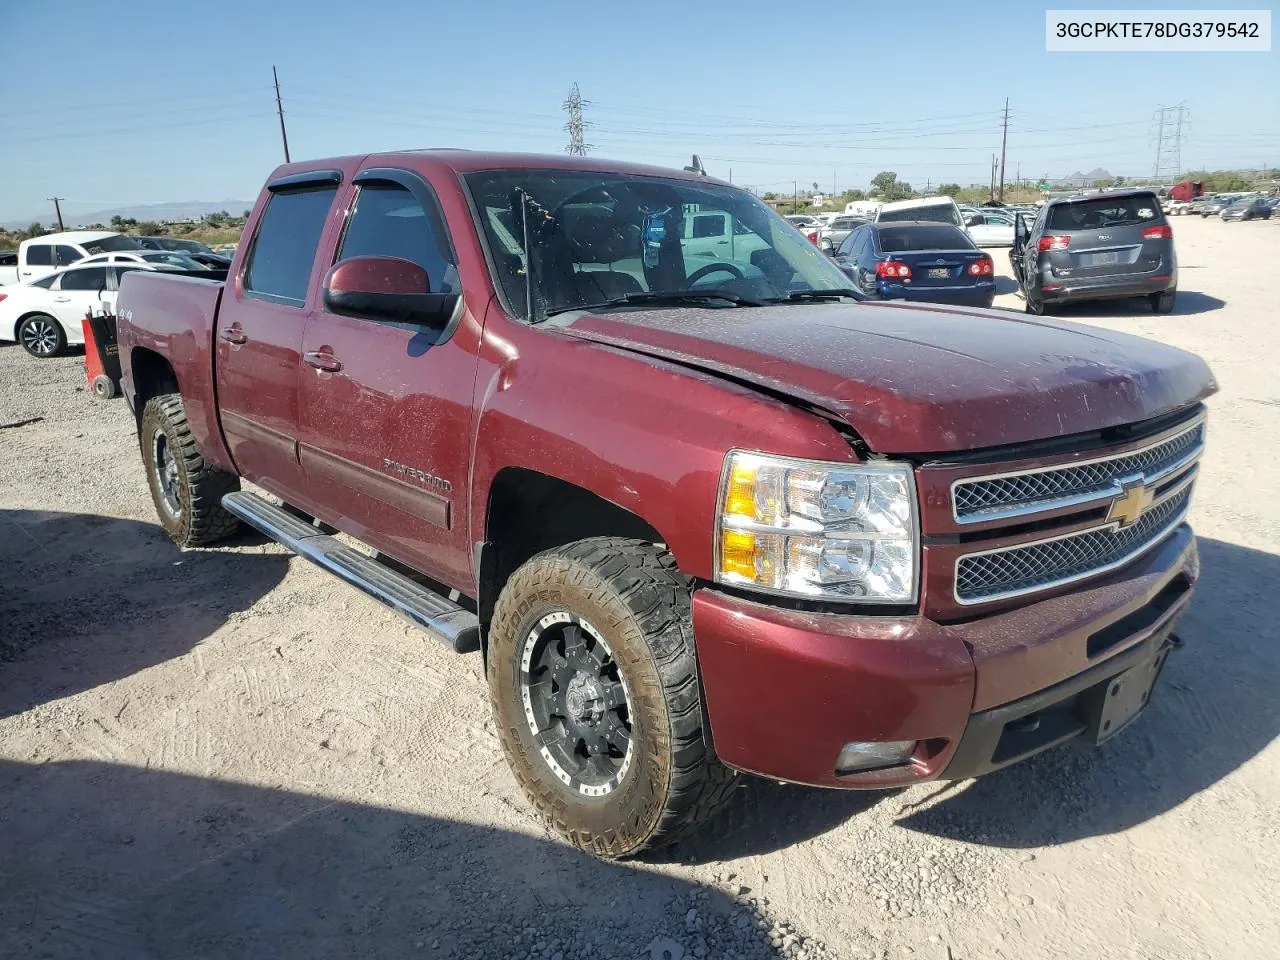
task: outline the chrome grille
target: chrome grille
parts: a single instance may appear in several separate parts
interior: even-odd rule
[[[1109,525],[1030,544],[961,557],[957,564],[955,594],[960,603],[975,603],[1013,596],[1070,582],[1120,566],[1160,540],[1182,521],[1190,501],[1192,485],[1188,482],[1172,495],[1153,505],[1132,525],[1122,528]]]
[[[1140,476],[1148,482],[1172,472],[1196,458],[1203,448],[1204,424],[1202,420],[1186,431],[1149,447],[1111,458],[1005,476],[957,481],[953,487],[953,510],[958,522],[972,522],[1019,515],[1093,500],[1121,492],[1120,480]]]

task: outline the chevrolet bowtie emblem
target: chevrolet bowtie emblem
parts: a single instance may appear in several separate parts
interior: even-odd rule
[[[1151,505],[1155,494],[1140,481],[1125,487],[1123,494],[1112,502],[1107,517],[1107,522],[1117,522],[1120,528],[1128,527],[1139,519]]]

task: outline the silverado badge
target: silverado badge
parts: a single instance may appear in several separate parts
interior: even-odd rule
[[[1141,480],[1125,486],[1123,494],[1112,502],[1107,517],[1107,522],[1117,522],[1120,528],[1128,527],[1139,519],[1151,505],[1155,495]]]

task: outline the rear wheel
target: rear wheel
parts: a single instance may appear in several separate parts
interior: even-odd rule
[[[144,409],[140,426],[140,445],[152,496],[161,524],[173,540],[181,547],[201,546],[227,537],[238,529],[239,521],[221,506],[222,495],[240,489],[238,476],[211,467],[201,457],[192,437],[180,396],[175,393],[150,398]]]
[[[1171,314],[1174,310],[1176,298],[1176,289],[1150,295],[1148,298],[1154,313],[1159,314]]]
[[[1035,299],[1028,292],[1026,295],[1024,308],[1026,313],[1038,316],[1044,316],[1046,312],[1044,301]]]
[[[607,858],[627,856],[668,843],[707,821],[729,797],[736,776],[716,759],[706,742],[691,623],[689,586],[666,551],[648,543],[620,538],[592,538],[539,554],[517,570],[501,591],[489,633],[487,672],[493,708],[505,756],[528,798],[550,825],[578,847]]]
[[[48,358],[57,356],[65,350],[67,344],[65,334],[60,323],[54,317],[44,314],[34,314],[24,319],[18,329],[18,339],[29,354],[41,358]]]

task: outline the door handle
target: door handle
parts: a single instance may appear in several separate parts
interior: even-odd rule
[[[57,296],[52,298],[52,302],[63,303],[70,302],[71,298],[64,296]]]
[[[232,344],[243,344],[247,342],[247,337],[243,332],[239,325],[236,324],[228,328],[221,330],[219,335],[221,339]]]
[[[319,370],[329,372],[336,372],[341,370],[343,366],[342,362],[332,354],[327,352],[312,351],[304,354],[303,359],[309,365]]]

